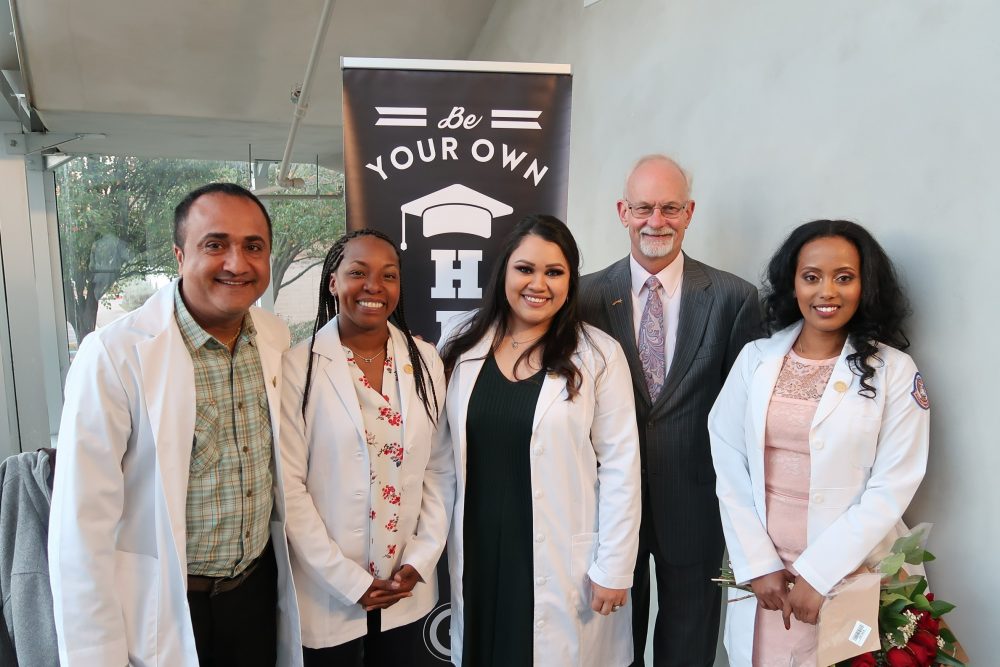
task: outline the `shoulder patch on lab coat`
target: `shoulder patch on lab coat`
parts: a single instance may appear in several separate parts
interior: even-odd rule
[[[921,373],[916,371],[913,382],[913,389],[911,393],[915,401],[922,409],[927,410],[929,409],[929,399]]]

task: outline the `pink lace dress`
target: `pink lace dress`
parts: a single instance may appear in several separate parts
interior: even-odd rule
[[[818,404],[830,377],[837,358],[819,361],[803,359],[790,350],[785,358],[769,404],[766,420],[764,457],[767,530],[777,552],[790,572],[797,575],[792,564],[807,546],[807,517],[810,474],[809,431]],[[802,623],[792,618],[790,631],[784,628],[781,612],[757,608],[754,634],[753,661],[754,667],[814,667],[816,663],[816,626]]]

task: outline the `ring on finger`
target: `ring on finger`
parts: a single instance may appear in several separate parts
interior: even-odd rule
[[[617,604],[613,604],[611,608],[612,613],[613,612],[618,611],[621,607],[623,605]]]

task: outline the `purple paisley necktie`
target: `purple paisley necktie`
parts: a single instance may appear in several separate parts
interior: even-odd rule
[[[666,372],[665,357],[665,338],[663,306],[659,292],[661,285],[657,277],[651,276],[644,285],[648,290],[648,295],[640,322],[638,341],[638,350],[651,400],[655,401],[663,387]]]

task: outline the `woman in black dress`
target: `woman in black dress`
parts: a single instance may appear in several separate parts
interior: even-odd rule
[[[513,231],[495,268],[481,308],[444,347],[445,368],[450,377],[445,413],[456,458],[458,489],[449,545],[452,582],[452,660],[457,664],[478,666],[563,665],[625,665],[632,661],[630,612],[627,607],[637,546],[640,511],[638,444],[630,376],[623,352],[614,339],[580,322],[576,316],[579,252],[567,226],[551,216],[527,216]]]

